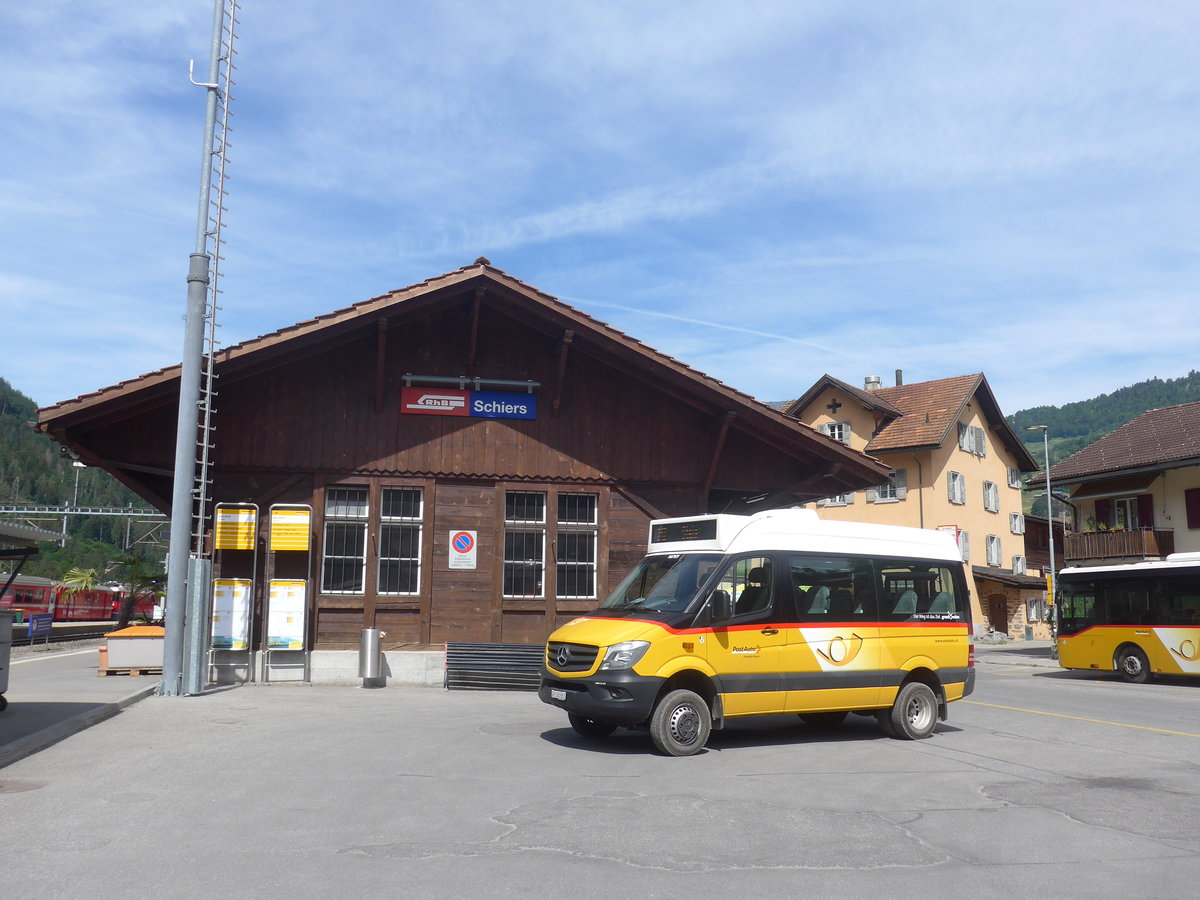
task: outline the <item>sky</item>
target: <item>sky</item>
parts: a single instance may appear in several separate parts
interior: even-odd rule
[[[1200,4],[1176,0],[1143,5],[1109,0],[879,3],[844,0],[599,2],[499,0],[245,0],[239,12],[219,337],[227,346],[466,265],[479,258],[723,382],[767,402],[796,398],[825,372],[854,385],[902,369],[907,383],[984,371],[1004,412],[1086,399],[1150,377],[1175,378],[1198,366],[1200,339]],[[207,73],[214,6],[211,0],[41,0],[0,6],[0,314],[5,336],[0,375],[44,407],[180,361],[189,255],[195,247],[206,91],[189,83],[188,60]]]

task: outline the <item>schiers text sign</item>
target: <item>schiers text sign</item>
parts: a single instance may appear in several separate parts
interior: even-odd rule
[[[408,414],[536,420],[536,395],[528,393],[473,391],[432,387],[403,387],[401,403],[402,412]]]

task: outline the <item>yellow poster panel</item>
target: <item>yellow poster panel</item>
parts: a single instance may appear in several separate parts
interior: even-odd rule
[[[238,507],[218,506],[215,511],[214,520],[214,547],[218,550],[253,550],[255,546],[255,538],[257,530],[257,509],[250,507]]]
[[[269,538],[271,551],[308,551],[310,547],[311,523],[311,511],[307,508],[271,508],[270,513],[270,521]]]
[[[306,593],[306,581],[277,579],[269,581],[269,607],[267,629],[267,648],[274,650],[299,650],[304,648]]]

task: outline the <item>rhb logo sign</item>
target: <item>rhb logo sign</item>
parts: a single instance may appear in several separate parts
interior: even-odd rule
[[[520,419],[536,420],[536,396],[528,393],[491,392],[436,388],[404,387],[402,391],[401,404],[402,412],[408,414],[469,417]]]

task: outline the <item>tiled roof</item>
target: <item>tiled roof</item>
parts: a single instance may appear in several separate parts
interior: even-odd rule
[[[1081,479],[1088,476],[1156,466],[1169,467],[1194,460],[1200,465],[1200,401],[1148,411],[1110,434],[1089,445],[1051,468],[1051,480]]]
[[[951,434],[965,406],[983,381],[983,375],[978,373],[925,382],[882,388],[873,393],[900,411],[901,415],[886,424],[867,446],[867,452],[872,453],[941,445],[950,437],[957,441],[957,434]]]

